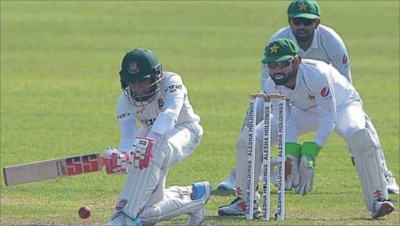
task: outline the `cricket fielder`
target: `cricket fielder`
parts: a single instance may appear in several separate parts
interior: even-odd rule
[[[279,38],[286,38],[290,39],[299,46],[299,56],[304,59],[314,59],[323,61],[334,66],[351,82],[350,60],[347,49],[342,39],[336,31],[325,25],[321,24],[320,11],[319,5],[316,1],[302,0],[292,1],[289,5],[287,11],[288,26],[282,28],[272,35],[266,44]],[[234,189],[235,183],[235,171],[233,170],[230,177],[229,177],[218,185],[217,189],[226,190]],[[263,64],[262,66],[261,79],[261,90],[269,78],[269,71],[267,66]],[[263,102],[257,102],[257,124],[262,120],[262,110]],[[247,114],[243,127],[247,124]]]
[[[286,96],[288,103],[297,108],[288,108],[286,130],[286,176],[289,182],[285,188],[289,190],[294,188],[295,192],[302,195],[312,192],[315,162],[317,156],[333,131],[337,132],[346,142],[349,150],[354,158],[356,169],[360,180],[366,206],[374,219],[390,214],[394,210],[394,206],[389,197],[385,181],[384,168],[379,151],[380,143],[378,135],[370,126],[366,119],[366,115],[363,110],[361,98],[356,90],[338,70],[322,61],[302,59],[298,55],[298,46],[290,39],[281,38],[270,43],[266,48],[262,62],[268,66],[271,79],[267,81],[263,91],[268,94],[277,93]],[[298,136],[315,130],[314,140],[298,144]],[[262,142],[262,126],[260,123],[255,132],[259,135],[257,150],[259,157],[262,153],[260,146]],[[237,181],[240,188],[245,188],[246,176],[241,174],[237,170]],[[277,131],[272,131],[272,143],[276,145]],[[258,157],[256,166],[260,167],[262,158]],[[243,151],[243,157],[247,153]]]
[[[120,129],[122,135],[118,150],[111,147],[106,149],[104,154],[107,158],[107,173],[127,173],[126,181],[118,200],[110,222],[105,225],[153,225],[159,222],[184,214],[189,214],[187,225],[201,225],[205,217],[205,205],[210,196],[211,188],[209,182],[200,182],[194,183],[190,186],[182,187],[175,186],[165,189],[166,178],[169,168],[191,155],[198,146],[203,134],[203,129],[199,123],[200,119],[194,112],[188,98],[188,92],[179,75],[172,72],[164,72],[154,53],[147,49],[140,48],[127,52],[123,58],[120,73],[120,79],[123,91],[117,102],[117,117],[119,121]],[[137,121],[139,125],[137,130]]]
[[[308,0],[295,0],[290,3],[287,11],[288,21],[289,25],[278,30],[269,40],[267,44],[279,38],[286,38],[291,40],[299,47],[299,51],[298,55],[303,59],[314,59],[323,61],[335,67],[351,83],[350,59],[345,45],[341,37],[331,28],[321,24],[320,14],[320,7],[316,1]],[[379,147],[380,156],[384,167],[385,179],[389,193],[399,194],[399,188],[394,177],[393,178],[392,172],[388,169],[382,147]],[[218,185],[217,189],[224,190],[232,190],[235,186],[235,170],[232,170],[230,176]],[[269,68],[263,63],[261,78],[261,89],[269,78]],[[262,120],[262,102],[259,102],[257,112],[257,124]],[[372,130],[376,133],[375,129],[369,117],[366,117],[366,122]],[[247,116],[244,124],[246,124]],[[240,133],[245,133],[245,130]]]

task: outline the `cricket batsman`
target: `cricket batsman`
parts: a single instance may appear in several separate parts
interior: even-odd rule
[[[166,178],[168,171],[172,166],[190,156],[198,146],[203,135],[203,128],[199,123],[201,118],[196,115],[189,101],[187,90],[180,75],[176,73],[163,71],[162,66],[152,51],[144,48],[138,48],[126,53],[122,60],[121,70],[119,74],[122,88],[122,93],[117,102],[117,113],[121,134],[121,138],[118,150],[111,147],[106,149],[104,154],[107,159],[106,167],[108,173],[128,173],[110,222],[104,225],[153,225],[161,221],[167,220],[184,214],[188,215],[187,226],[201,225],[206,215],[205,205],[210,196],[211,188],[209,182],[200,182],[194,183],[190,186],[180,187],[176,186],[165,188]]]

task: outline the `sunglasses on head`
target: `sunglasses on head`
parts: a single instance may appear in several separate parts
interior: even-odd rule
[[[268,68],[275,69],[273,68],[279,67],[277,68],[281,69],[290,65],[291,62],[293,61],[294,57],[288,60],[276,62],[273,62],[267,63]]]
[[[290,21],[292,25],[295,25],[300,26],[298,25],[303,24],[304,26],[308,26],[312,24],[314,24],[312,23],[316,20],[312,19],[302,18],[298,17],[300,18],[292,18]]]

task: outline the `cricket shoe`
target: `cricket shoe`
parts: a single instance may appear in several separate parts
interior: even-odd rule
[[[211,186],[209,182],[198,182],[192,184],[192,192],[190,196],[192,200],[201,200],[205,201],[204,206],[201,208],[197,210],[192,213],[189,213],[189,217],[186,225],[189,226],[198,226],[202,224],[204,220],[206,215],[205,206],[211,194]]]
[[[393,203],[389,200],[377,200],[379,201],[375,201],[374,206],[375,211],[372,211],[372,214],[371,214],[374,219],[377,219],[384,216],[389,214],[393,212],[394,211],[394,207]]]
[[[235,169],[232,169],[232,170],[229,176],[217,186],[217,190],[224,190],[235,191]]]
[[[219,207],[218,212],[219,215],[222,216],[241,216],[246,214],[246,205],[245,201],[242,200],[242,198],[238,197],[236,199],[232,201],[229,205]],[[261,210],[258,205],[258,201],[254,200],[253,215],[256,215],[260,213],[262,211]]]
[[[102,225],[105,226],[142,226],[142,224],[140,220],[140,218],[132,218],[123,212],[118,212],[113,216],[111,221],[106,224]]]
[[[388,193],[393,194],[399,194],[399,188],[398,184],[397,184],[395,179],[390,171],[385,173],[385,177]]]

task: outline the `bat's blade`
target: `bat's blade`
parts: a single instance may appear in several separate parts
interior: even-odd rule
[[[25,164],[6,167],[3,168],[4,177],[6,186],[11,186],[25,183],[38,181],[69,176],[76,175],[93,172],[101,171],[102,167],[102,157],[97,153],[91,153],[93,154],[88,154],[63,158],[44,161],[29,163]]]

